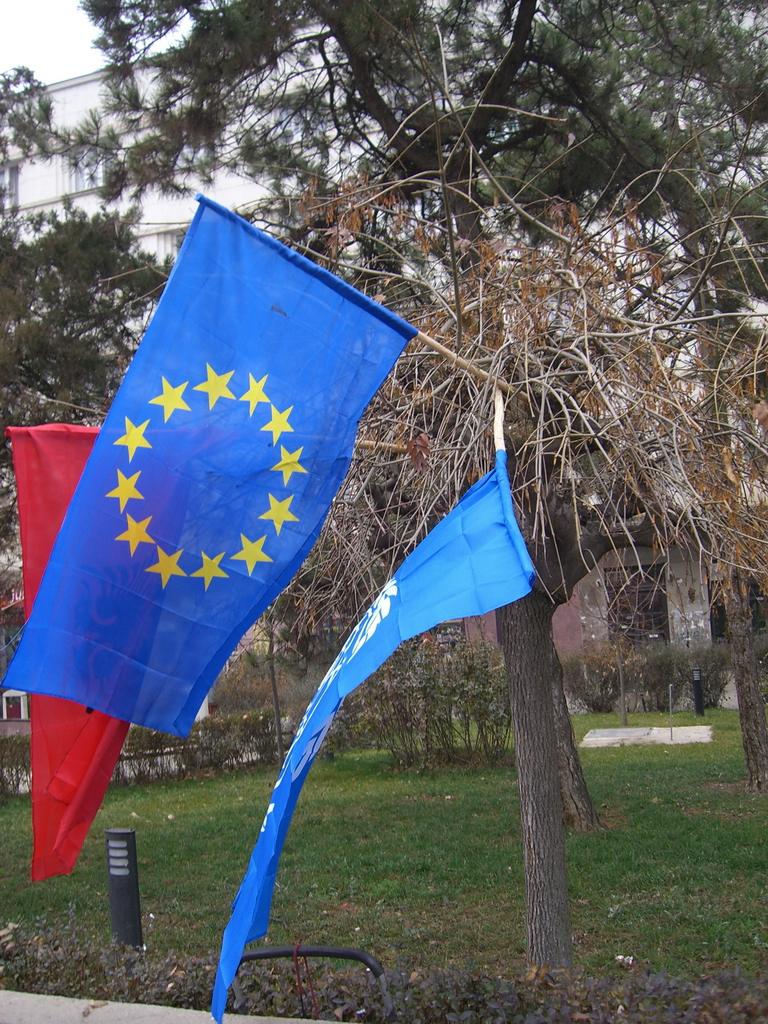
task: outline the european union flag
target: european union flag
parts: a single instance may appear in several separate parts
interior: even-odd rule
[[[360,415],[416,329],[327,272],[219,206],[199,197],[199,206],[154,317],[106,419],[61,528],[21,642],[4,680],[6,686],[68,698],[122,719],[185,736],[209,688],[240,637],[288,583],[311,549],[349,464]]]
[[[352,633],[320,685],[304,717],[277,780],[260,833],[224,934],[211,1011],[217,1022],[223,1020],[228,988],[236,974],[245,944],[266,934],[272,897],[281,851],[304,780],[344,698],[384,662],[401,642],[448,619],[479,615],[528,595],[536,574],[513,514],[505,452],[498,451],[494,470],[472,487],[453,510],[406,559]]]

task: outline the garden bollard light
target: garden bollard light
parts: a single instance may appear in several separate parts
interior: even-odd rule
[[[702,680],[702,672],[700,668],[696,667],[692,671],[692,684],[695,714],[698,717],[704,717],[704,704]]]
[[[140,949],[143,948],[135,833],[133,829],[115,828],[105,830],[111,927],[113,938],[116,942]]]

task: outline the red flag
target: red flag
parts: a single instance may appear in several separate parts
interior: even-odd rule
[[[57,697],[31,696],[31,725],[32,807],[34,846],[31,873],[33,881],[72,871],[88,829],[102,801],[130,724]],[[30,427],[9,427],[6,432],[12,441],[17,487],[23,561],[25,617],[29,615],[56,535],[98,432],[97,428],[58,424]]]

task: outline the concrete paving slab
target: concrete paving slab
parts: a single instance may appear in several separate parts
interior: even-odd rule
[[[730,681],[727,685],[719,706],[726,709],[738,709],[738,700],[734,681]]]
[[[594,729],[587,733],[579,746],[584,747],[614,747],[635,744],[662,744],[673,745],[695,743],[707,743],[712,741],[712,726],[682,726],[673,728],[671,737],[669,728],[636,728]]]
[[[164,1024],[212,1024],[212,1018],[208,1012],[153,1005],[132,1004],[60,997],[0,990],[0,1024]],[[259,1021],[263,1024],[310,1024],[299,1020],[265,1017],[248,1017],[252,1021]],[[226,1013],[223,1024],[233,1024],[244,1019],[240,1015]]]
[[[653,727],[633,727],[631,728],[616,728],[591,730],[587,735],[589,737],[598,737],[606,740],[615,739],[622,739],[629,740],[642,738],[650,735]]]

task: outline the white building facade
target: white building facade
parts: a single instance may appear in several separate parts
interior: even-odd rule
[[[67,157],[58,155],[46,160],[25,157],[19,152],[10,151],[7,161],[0,168],[0,185],[6,193],[6,204],[16,206],[22,214],[61,209],[66,198],[90,215],[97,213],[105,205],[97,191],[102,183],[102,165],[86,152],[76,165]],[[156,192],[146,194],[140,202],[140,221],[134,228],[142,248],[161,263],[169,256],[174,257],[196,209],[194,193],[184,197],[165,197]],[[73,127],[85,119],[88,113],[102,106],[102,76],[99,72],[51,85],[46,89],[54,104],[54,123],[61,128]],[[229,171],[221,171],[213,184],[200,189],[209,198],[232,210],[245,210],[264,193],[254,182]],[[108,209],[123,212],[136,203],[126,199],[118,203],[110,203]]]

